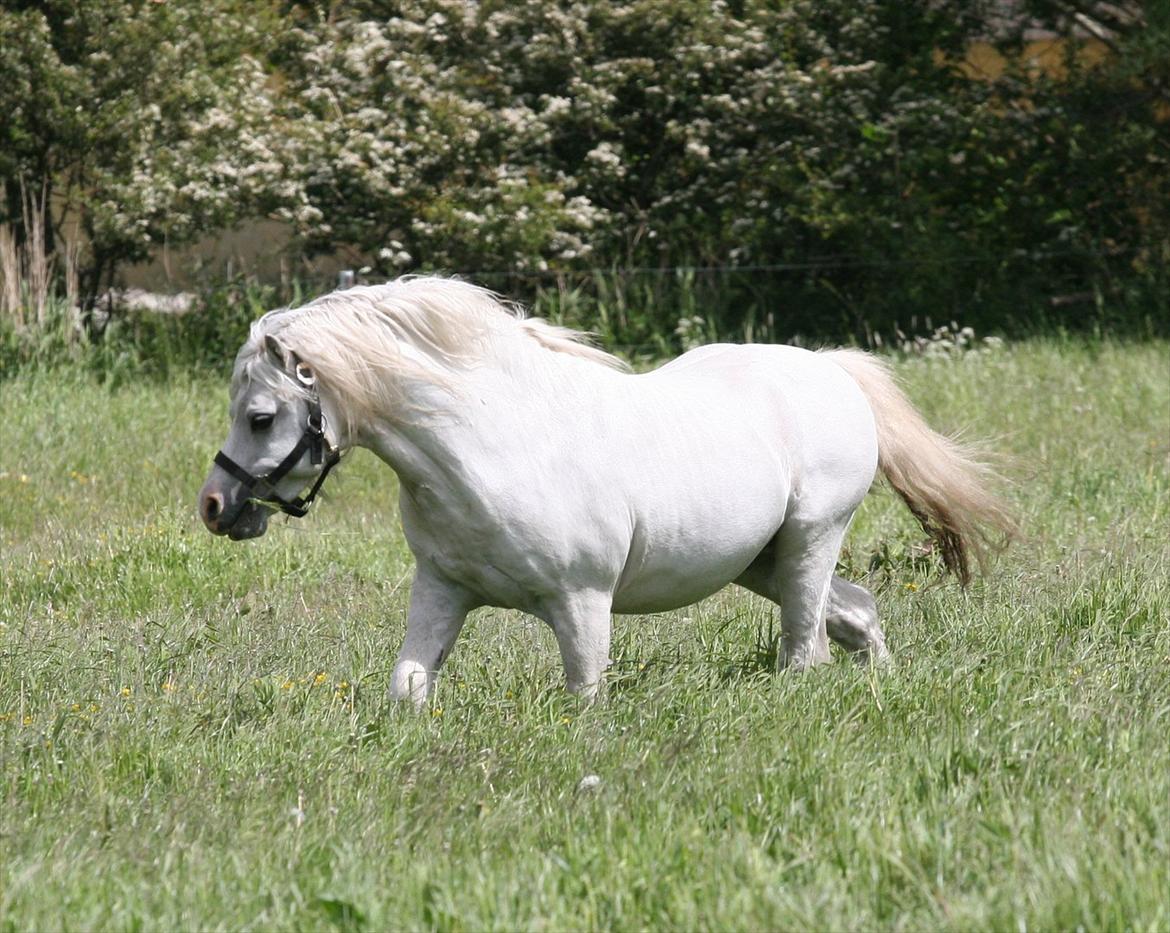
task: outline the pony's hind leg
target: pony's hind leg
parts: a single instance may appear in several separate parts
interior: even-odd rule
[[[781,612],[781,666],[800,670],[830,660],[825,618],[834,570],[848,521],[847,517],[843,522],[827,524],[789,523],[783,526],[766,549],[735,582],[779,604]]]
[[[781,613],[781,663],[783,667],[800,670],[831,660],[825,623],[825,612],[831,581],[848,521],[838,526],[805,526],[789,523],[782,527],[776,538],[775,585],[778,591]]]
[[[878,618],[876,602],[872,594],[865,588],[834,575],[831,580],[826,607],[826,627],[828,636],[853,656],[859,663],[886,662],[890,657]]]

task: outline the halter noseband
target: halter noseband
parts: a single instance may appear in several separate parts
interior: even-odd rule
[[[262,476],[255,476],[234,461],[221,450],[214,456],[214,463],[241,482],[250,494],[249,498],[273,507],[293,517],[304,517],[330,471],[341,459],[339,450],[328,443],[325,433],[326,422],[315,385],[316,379],[303,363],[296,366],[297,379],[309,391],[306,427],[296,445],[276,467]],[[323,467],[307,494],[287,501],[276,493],[275,486],[300,460],[307,450],[310,455],[310,463]]]

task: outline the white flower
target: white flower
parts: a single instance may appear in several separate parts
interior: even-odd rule
[[[690,154],[704,161],[710,160],[710,147],[695,140],[689,140],[686,146],[686,151]]]
[[[589,161],[601,166],[610,167],[617,167],[621,165],[621,157],[614,145],[608,141],[604,141],[597,146],[588,153],[585,158]]]

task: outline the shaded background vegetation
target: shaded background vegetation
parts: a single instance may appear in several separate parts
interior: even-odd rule
[[[501,4],[463,0],[215,3],[7,2],[0,12],[0,205],[4,367],[34,355],[54,357],[81,332],[127,341],[105,355],[156,358],[161,351],[217,360],[257,309],[329,287],[298,262],[323,254],[343,256],[370,279],[433,269],[475,279],[636,352],[670,353],[696,338],[878,340],[948,322],[1014,334],[1070,328],[1144,334],[1166,331],[1170,216],[1170,13],[1164,4],[1105,4],[1082,0],[918,0],[790,0],[781,4],[655,0]],[[128,264],[259,218],[278,218],[291,233],[286,272],[270,279],[205,268],[196,312],[179,320],[131,319],[108,299]],[[29,267],[36,254],[51,268],[40,289],[63,298],[28,327]]]

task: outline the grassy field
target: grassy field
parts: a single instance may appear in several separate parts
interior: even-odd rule
[[[945,580],[918,550],[921,534],[888,491],[867,499],[842,560],[846,571],[876,588],[896,665],[876,674],[839,662],[798,677],[769,671],[777,620],[769,604],[734,590],[672,615],[618,619],[606,700],[588,708],[562,693],[555,641],[541,624],[507,611],[478,612],[459,641],[432,709],[418,716],[386,705],[385,687],[403,629],[411,563],[397,524],[393,474],[362,452],[340,470],[313,515],[244,545],[211,538],[195,518],[194,497],[226,429],[226,386],[210,379],[106,388],[77,378],[30,374],[0,384],[0,930],[91,929],[1013,929],[1167,930],[1170,920],[1170,346],[1034,342],[952,360],[902,360],[898,371],[935,425],[990,437],[1009,455],[1025,536],[967,593]]]

